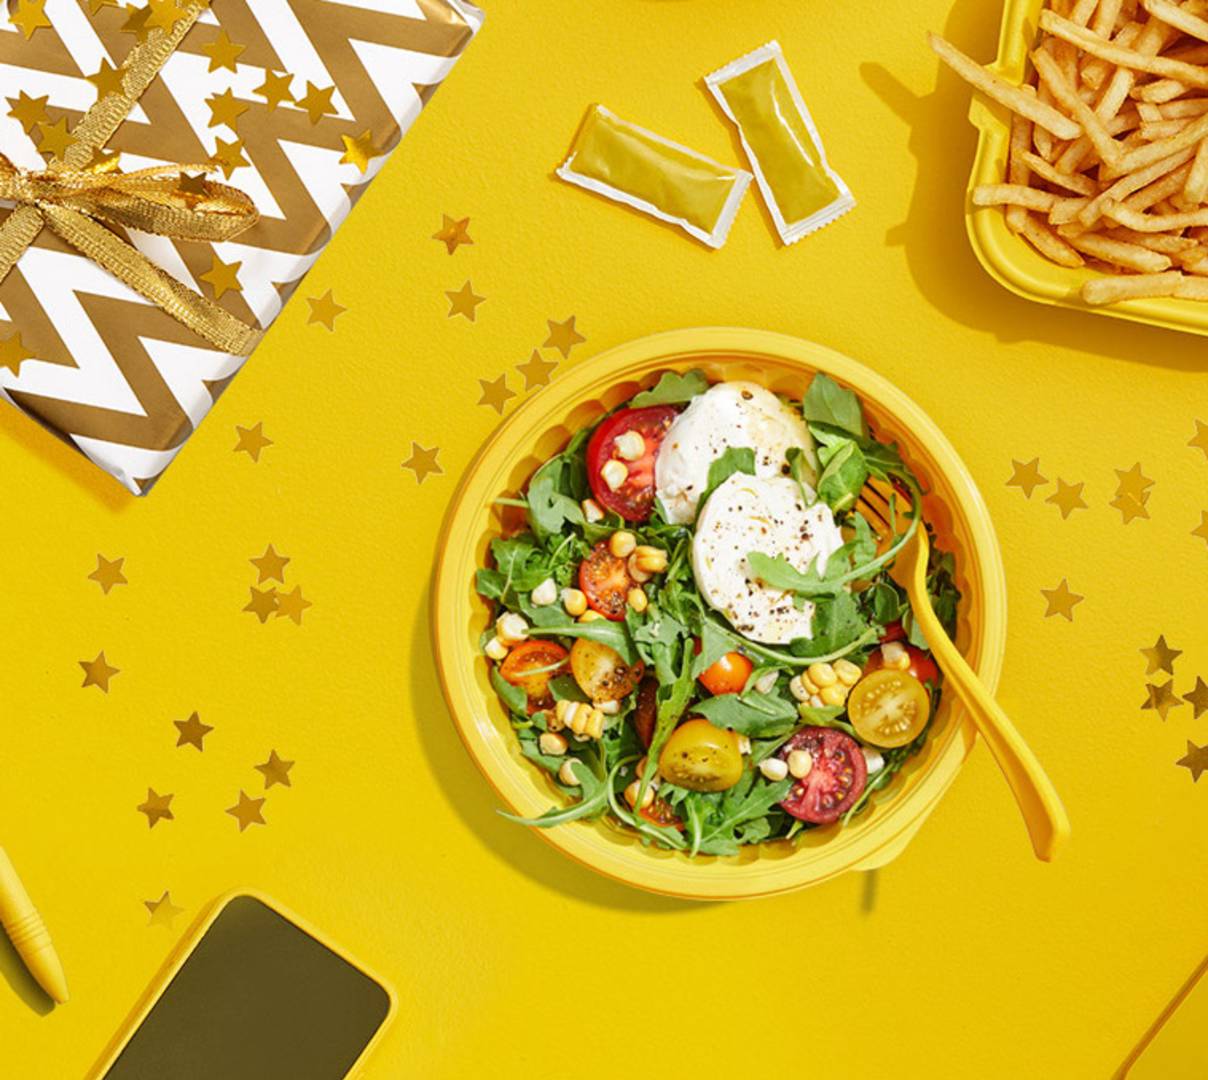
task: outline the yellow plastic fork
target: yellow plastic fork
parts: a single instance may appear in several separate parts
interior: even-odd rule
[[[1070,822],[1060,797],[1031,749],[945,632],[932,607],[926,585],[930,547],[925,527],[921,522],[896,556],[890,572],[894,580],[905,589],[917,624],[930,647],[932,655],[992,753],[1013,794],[1025,820],[1036,857],[1050,862],[1059,846],[1070,836]],[[857,507],[878,535],[885,535],[889,522],[877,504],[890,505],[885,493],[872,483],[867,484]]]

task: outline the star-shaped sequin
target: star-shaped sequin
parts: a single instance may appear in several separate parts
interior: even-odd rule
[[[447,317],[462,316],[472,322],[476,321],[476,309],[487,298],[474,293],[472,284],[468,279],[459,290],[446,290],[445,293],[450,305]]]
[[[11,106],[7,115],[20,123],[25,133],[30,134],[35,126],[41,122],[49,120],[46,110],[48,95],[35,98],[19,90],[17,99],[7,99]]]
[[[287,787],[292,787],[289,773],[296,762],[283,760],[274,748],[265,763],[254,767],[264,775],[264,787],[266,791],[276,784],[281,784]]]
[[[1108,505],[1120,512],[1122,516],[1122,524],[1127,525],[1137,519],[1149,519],[1150,515],[1143,502],[1136,499],[1131,495],[1124,493],[1118,493]]]
[[[297,105],[307,112],[312,125],[317,125],[324,115],[333,114],[334,110],[332,98],[335,89],[334,85],[321,89],[308,81],[306,85],[307,91],[303,97],[297,100]]]
[[[1177,765],[1188,769],[1191,773],[1192,781],[1196,782],[1204,771],[1208,771],[1208,745],[1198,747],[1188,739],[1187,744],[1187,752],[1185,756],[1177,761]]]
[[[1192,438],[1186,444],[1190,447],[1198,449],[1204,454],[1206,460],[1208,460],[1208,424],[1198,419],[1194,421],[1196,427],[1196,431]]]
[[[1174,661],[1182,654],[1182,650],[1173,649],[1167,643],[1164,635],[1160,635],[1153,647],[1139,650],[1147,661],[1146,676],[1161,671],[1174,675]]]
[[[344,153],[340,160],[341,164],[354,164],[362,175],[366,174],[371,160],[382,155],[385,152],[374,143],[371,129],[367,129],[354,139],[346,135],[340,135],[344,146]]]
[[[16,10],[10,16],[10,22],[21,30],[26,40],[29,40],[38,29],[52,27],[52,23],[45,13],[44,9],[46,0],[18,0]]]
[[[516,396],[516,392],[509,389],[506,384],[506,373],[493,380],[479,379],[482,392],[477,404],[493,408],[501,416],[507,401]]]
[[[110,680],[115,676],[120,673],[120,669],[111,666],[107,661],[104,651],[101,651],[95,659],[90,661],[82,660],[78,662],[85,674],[82,687],[97,686],[103,693],[108,693]]]
[[[227,126],[232,132],[236,131],[239,118],[252,107],[248,103],[235,97],[232,91],[229,89],[219,94],[214,94],[205,100],[211,112],[208,127]]]
[[[169,891],[165,890],[159,900],[147,900],[143,902],[149,913],[148,926],[162,926],[168,929],[172,929],[176,918],[183,913],[184,909],[175,905],[171,900]]]
[[[200,47],[200,51],[209,58],[208,72],[212,73],[224,68],[232,72],[237,72],[237,65],[238,57],[245,51],[246,47],[231,40],[226,30],[222,30],[217,37],[210,42]]]
[[[1047,603],[1046,618],[1059,615],[1072,622],[1074,607],[1085,599],[1085,597],[1072,592],[1069,587],[1067,579],[1063,578],[1059,584],[1053,589],[1044,589],[1040,590]]]
[[[97,72],[86,77],[96,88],[98,101],[111,94],[123,92],[123,83],[124,69],[115,67],[107,60],[102,59],[100,67]]]
[[[200,720],[199,713],[194,710],[186,720],[174,720],[173,723],[178,731],[176,747],[192,746],[199,751],[204,751],[203,741],[206,735],[214,730],[213,726],[205,724]]]
[[[310,312],[306,325],[319,324],[324,326],[330,331],[334,331],[336,318],[347,311],[347,308],[335,302],[332,290],[328,289],[326,293],[319,297],[308,298],[307,302],[310,306]]]
[[[1078,509],[1087,509],[1088,504],[1084,500],[1082,496],[1084,482],[1069,484],[1059,477],[1056,481],[1057,490],[1047,498],[1044,502],[1056,505],[1061,513],[1063,520],[1068,518],[1072,512]]]
[[[557,362],[544,360],[539,351],[534,348],[528,361],[516,366],[516,370],[525,378],[525,393],[535,388],[549,384],[553,372],[557,366]]]
[[[1115,469],[1118,480],[1117,494],[1128,496],[1139,502],[1143,503],[1147,500],[1150,488],[1154,486],[1154,481],[1144,475],[1140,463],[1135,463],[1128,471]]]
[[[1034,458],[1029,462],[1025,463],[1012,459],[1013,474],[1007,482],[1007,486],[1018,487],[1029,500],[1035,489],[1048,483],[1048,479],[1041,474],[1039,468],[1039,458]]]
[[[238,275],[242,265],[241,261],[226,263],[221,260],[217,254],[213,252],[211,270],[199,275],[200,280],[206,282],[212,286],[215,300],[219,299],[229,291],[241,292],[242,288]]]
[[[1194,689],[1190,693],[1183,695],[1183,700],[1193,706],[1193,718],[1198,720],[1208,709],[1208,685],[1202,677],[1197,676]]]
[[[109,560],[98,553],[96,569],[88,575],[88,579],[97,582],[104,594],[108,595],[112,588],[129,583],[123,573],[124,557],[120,557],[114,560]]]
[[[246,428],[236,424],[238,439],[234,452],[246,452],[254,462],[258,462],[262,451],[274,442],[263,434],[263,422],[259,422],[251,428]]]
[[[145,801],[136,807],[138,812],[144,814],[147,818],[149,828],[153,828],[161,820],[174,821],[174,815],[169,806],[174,797],[173,793],[161,795],[149,787]]]
[[[447,214],[442,214],[442,228],[432,235],[432,239],[444,243],[448,254],[452,255],[460,245],[473,245],[474,242],[470,236],[468,230],[470,218],[455,219]]]
[[[1170,710],[1183,704],[1179,697],[1173,692],[1173,680],[1168,680],[1163,684],[1159,685],[1150,683],[1146,685],[1146,700],[1141,704],[1141,709],[1157,711],[1161,719],[1165,721]]]
[[[1208,510],[1201,510],[1201,520],[1198,526],[1191,531],[1191,535],[1204,540],[1208,545]]]
[[[262,797],[253,799],[247,796],[244,790],[240,790],[239,799],[236,805],[227,809],[226,813],[236,818],[241,833],[252,824],[265,825],[266,822],[262,814],[262,809],[266,799]]]
[[[60,160],[64,158],[67,151],[77,140],[68,130],[66,116],[61,118],[53,124],[42,122],[38,125],[41,135],[38,148],[39,152],[49,160],[55,159]]]
[[[572,315],[562,322],[546,319],[549,333],[543,347],[557,349],[565,360],[568,356],[575,345],[588,340],[576,330],[576,316]]]
[[[276,612],[279,605],[279,597],[275,588],[262,590],[249,586],[250,598],[248,604],[241,610],[254,614],[259,620],[262,625]]]
[[[267,581],[276,580],[284,585],[285,579],[285,568],[291,559],[276,552],[274,547],[270,542],[263,555],[248,559],[258,571],[258,584],[262,584]]]
[[[422,484],[429,475],[443,475],[443,469],[438,462],[439,447],[424,448],[418,443],[413,441],[410,457],[402,463],[402,467],[414,473],[418,484]]]
[[[277,618],[287,617],[297,625],[301,625],[304,611],[314,605],[312,602],[304,598],[301,587],[297,586],[289,593],[282,592],[278,594]]]
[[[34,359],[36,354],[24,346],[20,332],[16,332],[7,338],[0,340],[0,368],[7,369],[15,376],[19,377],[22,364],[29,360]]]
[[[274,111],[279,104],[295,102],[291,89],[292,76],[287,73],[278,74],[266,69],[264,82],[252,92],[265,98],[269,113]]]
[[[121,28],[121,32],[135,35],[139,43],[145,42],[149,36],[152,28],[147,25],[151,14],[151,7],[132,5],[124,8],[128,13],[127,17]]]
[[[226,179],[230,179],[235,171],[239,168],[249,166],[250,162],[243,155],[244,146],[242,140],[227,141],[219,137],[216,141],[216,148],[211,158],[213,164],[221,169]]]
[[[170,33],[177,23],[184,21],[188,18],[188,13],[174,0],[148,0],[149,15],[146,22],[148,28],[161,28]]]

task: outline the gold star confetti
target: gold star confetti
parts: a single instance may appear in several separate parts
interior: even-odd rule
[[[502,416],[507,400],[516,396],[515,391],[510,390],[506,385],[506,373],[492,381],[479,379],[482,391],[478,404],[489,406]]]
[[[402,463],[402,467],[414,473],[418,484],[422,484],[429,475],[443,475],[443,469],[438,462],[439,447],[425,449],[418,443],[413,441],[411,455],[408,460]]]
[[[268,618],[276,611],[279,605],[279,600],[276,588],[260,590],[253,587],[249,587],[251,597],[248,604],[241,610],[252,613],[260,620],[262,625],[267,622]]]
[[[306,94],[297,101],[298,106],[307,112],[312,125],[317,125],[325,114],[333,114],[332,96],[335,89],[334,85],[321,90],[316,86],[308,81]]]
[[[174,815],[170,807],[174,794],[159,795],[150,786],[147,791],[146,801],[136,807],[137,811],[146,815],[149,828],[153,828],[160,820],[174,820]]]
[[[102,60],[101,65],[97,72],[86,77],[97,88],[97,101],[111,94],[123,92],[124,69],[116,68],[107,60]]]
[[[177,4],[175,0],[148,0],[149,15],[146,21],[147,28],[159,27],[170,33],[176,23],[183,21],[188,17],[186,11]]]
[[[1117,491],[1117,495],[1126,495],[1138,502],[1143,503],[1147,501],[1149,490],[1154,485],[1154,481],[1143,474],[1140,463],[1136,463],[1127,471],[1116,469],[1115,471],[1119,481]]]
[[[77,140],[67,129],[67,117],[61,117],[56,123],[52,124],[41,122],[38,126],[41,133],[41,139],[37,150],[49,159],[63,159],[66,152]]]
[[[445,294],[450,302],[450,307],[447,317],[452,318],[458,315],[465,317],[472,322],[476,321],[476,307],[487,299],[474,293],[471,282],[467,280],[459,290],[446,290]]]
[[[111,589],[119,585],[129,584],[123,572],[124,556],[111,561],[98,554],[96,569],[88,575],[88,579],[97,582],[102,589],[104,594],[108,595]]]
[[[552,373],[557,366],[557,361],[545,361],[538,350],[534,349],[528,361],[516,366],[516,370],[524,376],[526,393],[534,388],[549,384]]]
[[[1150,516],[1143,502],[1137,501],[1133,496],[1119,492],[1109,504],[1112,508],[1121,512],[1123,524],[1127,525],[1137,518],[1148,519]]]
[[[266,98],[267,107],[269,112],[274,111],[279,104],[286,102],[293,103],[294,99],[291,90],[292,76],[287,73],[281,75],[266,69],[264,82],[252,92]]]
[[[104,7],[114,7],[120,10],[121,6],[118,0],[89,0],[89,4],[90,14],[96,16]]]
[[[1191,531],[1191,535],[1203,539],[1208,545],[1208,511],[1202,509],[1200,525]]]
[[[543,346],[544,348],[557,348],[565,360],[575,345],[585,342],[586,338],[579,333],[576,328],[576,316],[573,315],[561,323],[547,319],[549,335]]]
[[[1062,616],[1069,621],[1073,622],[1073,608],[1084,600],[1083,596],[1073,593],[1069,588],[1067,579],[1063,578],[1055,589],[1040,589],[1047,603],[1046,618],[1058,615]]]
[[[1201,676],[1197,676],[1195,687],[1192,692],[1183,696],[1183,700],[1193,706],[1193,719],[1199,719],[1208,709],[1208,685]]]
[[[455,219],[446,214],[442,214],[442,228],[430,238],[444,243],[448,254],[452,255],[458,247],[464,244],[473,245],[474,243],[468,232],[470,218]]]
[[[103,693],[108,693],[110,679],[120,673],[120,669],[110,666],[106,659],[104,651],[101,651],[93,661],[77,661],[85,673],[85,677],[81,687],[97,686]]]
[[[311,311],[307,321],[307,325],[317,323],[323,325],[330,331],[334,331],[334,320],[348,309],[334,301],[332,290],[329,289],[322,297],[308,298]]]
[[[27,349],[23,344],[20,331],[7,338],[0,341],[0,367],[11,371],[13,375],[19,377],[21,365],[28,360],[34,359],[36,354]]]
[[[258,422],[254,427],[248,428],[236,425],[238,440],[233,452],[246,452],[254,462],[258,462],[262,451],[274,442],[263,434],[263,422]]]
[[[229,88],[220,94],[214,94],[206,99],[206,103],[210,109],[212,115],[207,126],[212,127],[225,126],[235,133],[238,121],[241,115],[251,109],[249,104],[236,98]]]
[[[1198,747],[1188,739],[1187,744],[1187,752],[1185,756],[1177,761],[1177,765],[1188,769],[1191,773],[1193,782],[1198,781],[1200,775],[1208,769],[1208,745]]]
[[[262,815],[262,807],[266,801],[264,797],[253,799],[248,797],[244,791],[240,790],[238,803],[234,806],[227,809],[226,813],[236,818],[241,833],[252,824],[265,825],[265,820]]]
[[[270,753],[269,759],[264,763],[254,767],[262,773],[265,779],[265,790],[269,790],[275,784],[281,784],[288,787],[293,787],[288,774],[296,762],[281,759],[274,748]]]
[[[30,134],[35,126],[40,122],[50,120],[45,110],[49,95],[36,98],[32,97],[20,90],[17,99],[5,99],[10,102],[11,107],[7,115],[20,123],[25,133]]]
[[[223,171],[225,178],[229,180],[238,168],[247,166],[251,163],[243,155],[243,141],[238,139],[229,142],[221,138],[216,138],[216,148],[210,160]]]
[[[278,608],[276,614],[277,618],[288,617],[297,625],[301,625],[304,611],[314,604],[305,599],[300,586],[296,586],[291,593],[280,593],[278,597]]]
[[[91,152],[89,160],[84,167],[88,170],[98,174],[106,174],[117,170],[120,166],[121,155],[119,151],[110,151],[95,147]]]
[[[354,139],[346,135],[341,135],[345,151],[339,162],[355,165],[363,176],[367,172],[370,160],[382,155],[384,151],[376,146],[373,140],[371,130],[367,129]]]
[[[285,580],[284,574],[286,565],[292,560],[288,557],[277,554],[273,545],[269,543],[263,555],[249,559],[258,572],[258,585],[274,579],[283,584]]]
[[[150,33],[151,28],[147,25],[151,12],[150,8],[145,6],[131,6],[126,9],[129,14],[121,29],[124,33],[135,34],[139,43],[146,41]]]
[[[1049,481],[1039,471],[1038,458],[1034,458],[1026,464],[1012,458],[1013,473],[1006,486],[1014,486],[1020,488],[1029,500],[1037,487],[1046,485]]]
[[[208,283],[212,286],[215,300],[220,299],[227,291],[242,292],[238,274],[243,262],[224,263],[215,252],[212,256],[212,265],[210,270],[198,276],[201,280]]]
[[[1044,501],[1056,505],[1061,512],[1063,520],[1068,518],[1072,512],[1078,509],[1087,509],[1087,505],[1082,496],[1084,481],[1076,484],[1067,484],[1063,479],[1057,478],[1057,490]]]
[[[10,15],[10,21],[21,30],[26,40],[29,40],[38,29],[52,27],[52,23],[44,12],[45,0],[18,0],[16,12]]]
[[[245,51],[246,46],[233,42],[225,30],[222,30],[214,40],[200,47],[200,51],[210,59],[208,70],[211,73],[223,68],[237,73],[237,58]]]
[[[201,173],[195,176],[185,171],[179,171],[178,176],[178,189],[181,194],[185,195],[191,206],[207,196],[205,173]]]
[[[1206,459],[1208,459],[1208,425],[1199,419],[1195,419],[1196,432],[1187,444],[1190,447],[1196,448],[1202,451]]]
[[[1168,680],[1165,684],[1159,685],[1150,683],[1146,685],[1147,698],[1140,709],[1157,711],[1161,719],[1165,721],[1171,708],[1180,707],[1183,703],[1173,691],[1173,680]]]
[[[1152,648],[1143,648],[1139,650],[1147,661],[1147,667],[1146,676],[1161,671],[1174,675],[1173,665],[1175,660],[1182,654],[1181,650],[1171,648],[1167,643],[1164,635],[1160,635],[1155,644]]]
[[[206,735],[213,730],[213,726],[205,724],[200,720],[199,713],[194,711],[186,720],[173,720],[174,725],[178,730],[178,735],[176,747],[193,746],[199,751],[204,751],[203,741]]]
[[[165,890],[163,894],[159,900],[147,900],[143,902],[150,914],[148,926],[163,926],[169,929],[173,928],[175,920],[185,910],[172,903],[169,891]]]

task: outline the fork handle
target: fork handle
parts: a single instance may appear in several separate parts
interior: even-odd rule
[[[947,635],[931,607],[925,583],[926,558],[919,560],[919,572],[911,578],[910,598],[914,616],[943,672],[998,764],[1023,814],[1036,857],[1051,862],[1057,848],[1070,835],[1070,821],[1061,800],[1048,776],[1024,739]]]

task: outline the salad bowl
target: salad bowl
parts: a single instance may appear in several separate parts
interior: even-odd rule
[[[572,437],[669,371],[702,370],[711,381],[751,379],[777,393],[799,396],[813,374],[824,373],[857,393],[878,440],[898,442],[904,460],[924,486],[923,511],[938,544],[955,555],[957,584],[962,593],[955,642],[991,693],[998,685],[1006,632],[1006,592],[1001,555],[987,509],[965,465],[934,423],[901,391],[866,367],[823,346],[773,332],[736,328],[702,328],[667,332],[622,345],[573,367],[518,408],[489,438],[465,474],[446,514],[434,576],[431,634],[449,712],[467,749],[509,812],[534,818],[563,797],[551,780],[524,757],[481,659],[480,639],[492,620],[490,609],[475,589],[475,571],[485,563],[491,540],[500,534],[502,512],[496,500],[521,492],[538,465],[563,448]],[[943,698],[925,744],[888,787],[874,793],[868,809],[847,823],[806,830],[793,839],[746,846],[735,856],[691,856],[645,844],[636,833],[604,819],[576,821],[535,832],[569,857],[610,878],[656,893],[703,900],[754,898],[808,887],[850,870],[869,870],[889,862],[902,851],[946,791],[972,748],[976,735],[954,696]]]

